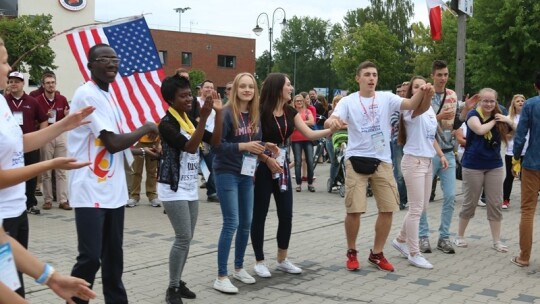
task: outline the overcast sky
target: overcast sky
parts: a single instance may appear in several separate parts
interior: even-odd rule
[[[267,25],[260,25],[265,30],[257,37],[252,30],[255,26],[258,15],[263,12],[267,13],[272,24],[272,14],[276,8],[281,7],[285,10],[287,20],[294,16],[303,16],[318,17],[325,20],[330,20],[332,24],[341,23],[346,12],[361,7],[366,7],[370,2],[365,0],[216,0],[114,0],[96,0],[96,19],[100,21],[106,21],[118,18],[144,13],[150,28],[178,31],[179,27],[179,14],[175,12],[173,8],[191,8],[181,15],[181,27],[182,31],[251,38],[256,39],[256,54],[258,58],[269,47]],[[429,22],[426,4],[425,0],[414,0],[414,10],[415,14],[414,21]],[[284,18],[280,13],[276,13],[276,24],[274,28],[274,40],[280,36],[281,27],[277,24]]]

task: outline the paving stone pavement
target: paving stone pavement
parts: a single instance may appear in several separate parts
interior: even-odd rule
[[[183,278],[197,295],[196,300],[183,300],[186,303],[382,303],[540,303],[540,282],[539,235],[535,232],[531,267],[519,268],[510,263],[510,258],[519,252],[518,241],[520,182],[515,181],[510,208],[504,212],[502,239],[510,248],[509,253],[498,253],[490,248],[491,240],[485,208],[478,207],[475,218],[471,220],[467,232],[469,248],[456,248],[456,254],[445,254],[435,249],[442,197],[439,185],[435,202],[430,203],[429,216],[432,232],[430,239],[434,252],[425,256],[435,266],[431,271],[410,266],[390,244],[400,229],[405,211],[396,212],[390,235],[385,250],[385,255],[395,266],[396,272],[388,273],[377,270],[366,261],[373,242],[376,209],[373,198],[369,198],[368,212],[362,216],[358,247],[361,270],[353,272],[345,270],[346,246],[343,223],[345,213],[342,199],[336,192],[326,193],[329,164],[320,164],[317,168],[316,193],[308,192],[304,183],[304,191],[294,194],[294,208],[293,229],[289,252],[290,259],[304,269],[301,275],[286,274],[275,270],[276,236],[277,218],[274,203],[271,204],[265,232],[265,250],[272,273],[272,278],[257,278],[257,284],[247,285],[231,279],[240,290],[237,295],[226,295],[214,290],[212,284],[217,275],[217,244],[221,223],[220,204],[206,202],[205,192],[201,189],[199,218]],[[168,256],[173,237],[173,231],[163,209],[150,207],[147,199],[142,199],[140,205],[126,210],[124,242],[124,280],[130,303],[163,303],[168,280]],[[42,260],[48,262],[63,273],[69,273],[77,257],[74,212],[54,208],[39,215],[30,215],[30,250]],[[62,303],[53,293],[26,276],[27,298],[32,303]],[[452,233],[457,230],[457,216],[462,201],[461,182],[457,182],[457,201],[451,228]],[[247,247],[245,269],[253,274],[254,257],[251,245]],[[99,272],[94,288],[99,297],[91,303],[104,303],[101,286],[101,278]],[[230,272],[232,270],[233,250],[230,256]]]

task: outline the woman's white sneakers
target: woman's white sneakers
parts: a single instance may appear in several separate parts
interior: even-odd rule
[[[233,278],[242,282],[246,284],[252,284],[256,283],[256,280],[244,269],[239,270],[241,271],[234,271],[233,274]]]
[[[217,277],[214,283],[213,288],[221,292],[230,294],[234,294],[238,293],[238,288],[234,286],[231,282],[228,277],[227,277],[222,280],[218,279]]]
[[[427,269],[431,269],[434,267],[433,266],[421,253],[417,253],[417,254],[413,256],[409,254],[408,256],[408,260],[410,264],[417,267]]]
[[[277,267],[276,267],[278,270],[292,274],[298,274],[302,273],[302,269],[296,266],[286,258],[281,262],[277,262]]]
[[[254,267],[254,270],[256,274],[260,277],[264,278],[268,278],[271,277],[271,274],[268,268],[264,262],[257,262]]]

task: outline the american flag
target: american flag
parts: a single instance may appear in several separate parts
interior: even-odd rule
[[[161,81],[165,76],[153,39],[144,17],[140,16],[121,20],[117,22],[102,25],[86,27],[67,34],[67,39],[85,81],[91,81],[90,72],[87,68],[88,58],[87,59],[88,50],[94,45],[101,43],[109,44],[116,52],[121,61],[116,81],[111,84],[110,90],[118,102],[122,115],[122,121],[126,122],[123,127],[124,131],[129,132],[139,127],[147,121],[159,122],[160,118],[163,117],[168,106],[163,99],[160,91]]]

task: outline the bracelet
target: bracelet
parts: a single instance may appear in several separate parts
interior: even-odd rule
[[[55,270],[53,267],[48,264],[45,264],[45,267],[43,272],[40,276],[40,277],[35,280],[35,282],[42,285],[46,285],[49,280],[52,276],[54,274]]]
[[[145,153],[146,155],[144,148],[140,148],[141,152],[142,152],[142,156],[140,157],[145,158]]]

